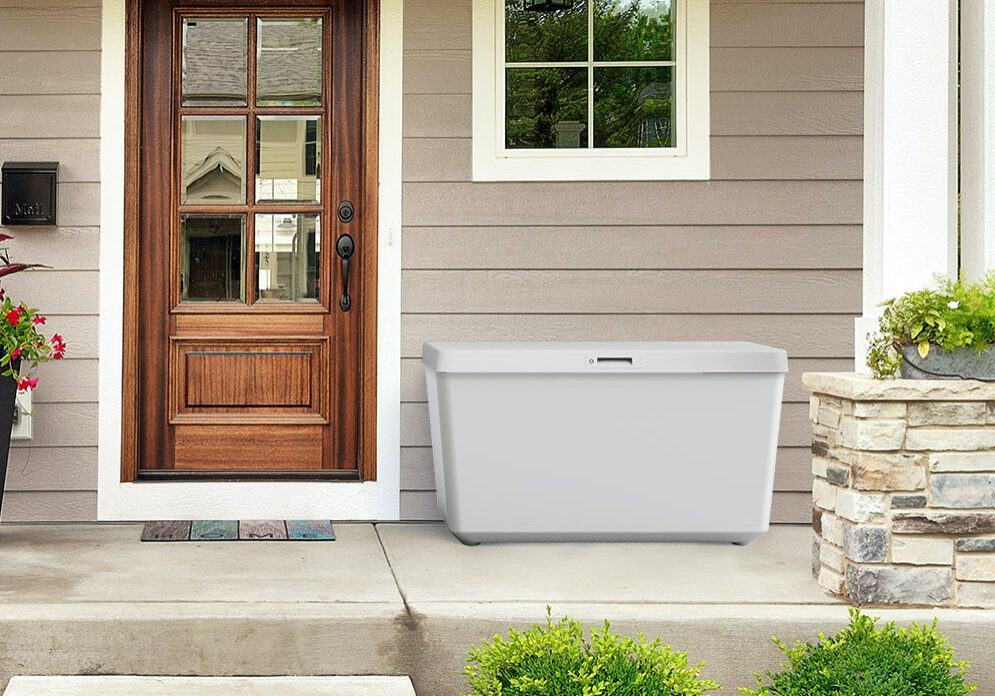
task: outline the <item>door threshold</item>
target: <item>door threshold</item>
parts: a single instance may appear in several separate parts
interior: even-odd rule
[[[252,470],[236,471],[140,470],[137,478],[138,482],[171,481],[216,481],[225,482],[260,481],[360,481],[358,470],[312,470],[298,471],[286,470],[262,471]]]

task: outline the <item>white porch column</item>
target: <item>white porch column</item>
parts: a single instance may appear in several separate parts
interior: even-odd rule
[[[978,279],[995,266],[995,8],[989,0],[961,0],[961,259],[963,272],[968,279]]]
[[[956,273],[957,264],[956,231],[956,3],[931,0],[866,0],[865,5],[865,53],[863,315],[856,322],[856,370],[865,372],[866,333],[875,329],[880,301],[929,283],[935,273]]]

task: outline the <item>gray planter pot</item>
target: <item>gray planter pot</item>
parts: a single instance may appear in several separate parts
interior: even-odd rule
[[[900,377],[908,379],[972,379],[986,381],[995,381],[995,345],[989,346],[983,351],[979,352],[971,348],[962,347],[949,351],[943,350],[940,346],[932,344],[926,359],[920,358],[917,346],[901,346],[903,358],[900,368]]]

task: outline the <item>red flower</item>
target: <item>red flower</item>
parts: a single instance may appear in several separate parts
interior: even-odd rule
[[[16,326],[18,323],[23,309],[19,307],[14,309],[7,313],[6,318],[11,326]]]
[[[41,324],[45,324],[46,322],[46,317],[41,316],[37,316],[33,318],[33,322],[36,326]]]
[[[38,378],[23,378],[19,381],[18,386],[20,390],[33,390],[37,386],[38,382]]]
[[[19,347],[12,351],[10,358],[12,362],[13,361],[16,360],[20,355],[23,349]]]
[[[56,350],[53,355],[53,359],[58,360],[63,358],[65,353],[64,350]]]

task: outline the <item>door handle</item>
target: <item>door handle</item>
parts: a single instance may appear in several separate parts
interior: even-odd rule
[[[338,238],[336,246],[336,253],[340,257],[343,282],[343,293],[339,300],[339,305],[342,311],[349,312],[352,303],[349,292],[350,260],[355,251],[355,244],[353,238],[348,234],[344,234]]]

